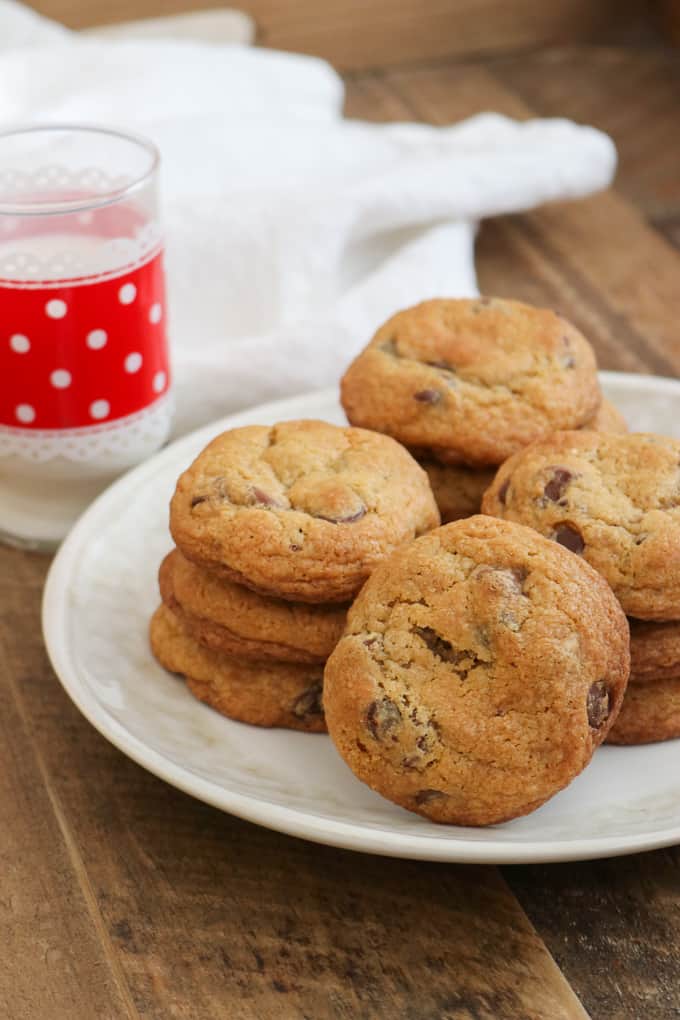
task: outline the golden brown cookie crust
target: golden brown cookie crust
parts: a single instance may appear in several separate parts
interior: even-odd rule
[[[607,579],[627,614],[641,619],[664,620],[680,619],[680,441],[650,434],[614,435],[583,431],[558,433],[521,451],[502,465],[482,502],[482,512],[532,527],[582,556]]]
[[[580,427],[584,430],[588,430],[606,433],[624,434],[629,432],[628,426],[624,417],[617,407],[608,400],[603,399],[601,404],[594,416]]]
[[[441,515],[442,525],[480,512],[483,495],[494,479],[497,468],[480,469],[461,464],[443,464],[427,458],[421,459],[416,451],[411,451],[426,472]],[[583,425],[583,429],[601,432],[626,433],[628,429],[625,420],[616,407],[604,399],[595,416]]]
[[[183,627],[180,620],[165,605],[161,605],[152,616],[150,627],[150,642],[153,655],[166,670],[183,675],[191,692],[198,698],[231,719],[263,727],[277,727],[310,732],[326,732],[321,699],[322,691],[322,670],[318,667],[268,662],[256,663],[217,653],[196,642]]]
[[[636,745],[663,741],[680,737],[680,676],[673,678],[650,680],[643,683],[630,683],[626,692],[621,710],[607,738],[608,744]]]
[[[462,465],[444,465],[432,460],[419,462],[427,474],[441,517],[442,525],[479,513],[483,495],[492,482],[495,475],[495,469],[477,469]]]
[[[270,427],[252,426],[230,430],[215,438],[180,477],[170,507],[170,529],[177,546],[187,558],[259,593],[295,601],[314,602],[347,602],[354,596],[376,565],[395,548],[439,524],[439,516],[426,475],[405,449],[388,437],[360,429],[336,426],[320,421],[290,421]]]
[[[396,314],[381,327],[367,347],[349,367],[341,382],[341,401],[351,423],[391,435],[410,448],[428,449],[438,461],[481,466],[499,464],[521,447],[557,429],[578,428],[594,416],[602,400],[592,347],[574,326],[551,311],[500,299],[483,299],[431,300]]]
[[[665,679],[680,679],[680,622],[661,623],[629,619],[631,644],[631,673],[630,682],[641,683],[649,681]]]
[[[530,812],[566,785],[586,766],[612,725],[622,702],[629,670],[628,623],[606,582],[586,563],[527,528],[479,515],[440,528],[394,554],[374,572],[348,613],[348,629],[328,661],[324,677],[324,702],[329,732],[343,758],[359,778],[387,798],[436,821],[467,825],[490,825]]]
[[[342,634],[346,619],[346,607],[342,605],[315,605],[295,603],[263,596],[234,583],[211,574],[185,558],[176,548],[163,560],[159,572],[159,585],[162,599],[175,614],[180,616],[185,627],[197,640],[218,652],[259,661],[264,659],[300,663],[324,663]]]

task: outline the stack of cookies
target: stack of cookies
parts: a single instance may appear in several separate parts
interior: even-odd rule
[[[652,434],[612,435],[571,431],[556,433],[510,458],[500,469],[483,502],[484,513],[529,526],[591,564],[606,579],[630,620],[631,676],[622,710],[608,737],[610,743],[635,744],[680,737],[680,441]]]
[[[556,313],[508,300],[484,299],[431,300],[401,312],[386,322],[348,369],[341,383],[341,400],[350,423],[393,436],[413,453],[427,472],[444,523],[479,512],[484,491],[505,459],[526,445],[558,429],[595,429],[601,431],[626,432],[626,424],[616,409],[602,399],[593,349],[579,331]]]
[[[215,438],[180,477],[170,507],[170,529],[177,547],[162,562],[159,577],[162,603],[152,618],[150,632],[153,654],[166,669],[184,676],[192,693],[224,714],[250,724],[313,731],[326,730],[321,698],[323,665],[343,632],[347,606],[375,567],[393,550],[438,525],[439,516],[426,475],[403,447],[385,435],[313,421],[292,421],[270,427],[256,426],[233,429]]]

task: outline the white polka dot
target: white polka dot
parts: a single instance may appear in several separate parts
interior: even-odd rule
[[[102,419],[108,416],[110,410],[110,406],[108,401],[102,399],[94,401],[90,406],[89,409],[90,416],[95,419]]]
[[[149,311],[149,321],[153,324],[159,323],[162,317],[162,307],[160,303],[154,303],[151,307]]]
[[[154,376],[152,384],[153,388],[156,393],[162,392],[165,387],[166,383],[166,374],[162,371],[158,371]]]
[[[131,374],[138,372],[141,367],[143,361],[141,353],[133,352],[126,357],[124,363],[125,371]]]
[[[135,284],[127,283],[120,288],[118,292],[119,302],[125,305],[130,304],[135,300],[137,292]]]
[[[108,337],[106,331],[102,329],[95,329],[88,333],[86,339],[86,343],[89,348],[94,350],[98,350],[102,348],[106,345]]]
[[[15,334],[10,337],[9,343],[11,348],[14,352],[22,354],[28,352],[31,346],[29,339],[25,335],[19,334]]]
[[[51,385],[55,388],[60,389],[64,389],[70,386],[72,379],[71,373],[64,369],[53,370],[50,376]]]
[[[52,299],[46,303],[45,310],[48,317],[55,319],[61,319],[67,314],[67,305],[62,299]]]
[[[93,221],[93,213],[89,211],[86,211],[78,214],[77,219],[78,222],[83,225],[90,225]]]
[[[27,404],[20,404],[15,409],[15,416],[20,423],[27,424],[32,423],[35,419],[36,413],[33,407]]]

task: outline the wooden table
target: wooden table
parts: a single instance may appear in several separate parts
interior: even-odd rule
[[[451,866],[382,859],[316,846],[261,829],[198,803],[144,772],[101,738],[68,701],[49,667],[40,634],[39,609],[47,558],[0,550],[0,1017],[10,1020],[234,1020],[378,1018],[389,1020],[576,1018],[651,1020],[680,1016],[680,855],[677,849],[591,863],[503,868]],[[606,128],[620,145],[621,166],[615,190],[588,200],[484,224],[477,246],[483,290],[551,305],[571,317],[595,343],[602,367],[676,375],[680,370],[680,209],[680,66],[676,55],[655,49],[632,51],[582,48],[354,77],[348,81],[348,113],[375,120],[418,119],[441,124],[489,108],[515,116],[564,114]]]

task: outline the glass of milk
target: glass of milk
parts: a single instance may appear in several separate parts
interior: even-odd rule
[[[153,453],[168,439],[171,411],[162,243],[158,214],[159,155],[153,144],[142,138],[98,127],[59,125],[23,128],[0,133],[0,540],[29,548],[54,549],[86,504],[119,474]]]

